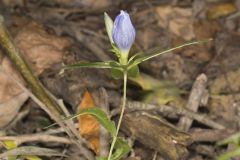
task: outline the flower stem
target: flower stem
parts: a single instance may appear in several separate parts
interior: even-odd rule
[[[124,112],[126,105],[126,94],[127,90],[126,92],[127,86],[127,73],[126,69],[123,73],[123,93],[122,106],[120,115],[117,127],[116,134],[113,138],[113,139],[110,149],[108,157],[108,160],[111,160],[112,153],[114,148],[115,142],[116,144],[118,134],[121,124]]]

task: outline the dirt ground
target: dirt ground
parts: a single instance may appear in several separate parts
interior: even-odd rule
[[[104,12],[114,19],[122,9],[127,11],[130,15],[136,30],[136,39],[130,54],[141,52],[148,54],[161,51],[194,40],[204,40],[210,38],[214,39],[207,43],[185,47],[142,63],[140,67],[140,77],[128,79],[127,94],[127,106],[119,136],[125,137],[132,146],[132,151],[123,159],[128,160],[212,160],[229,151],[239,150],[239,137],[238,133],[240,125],[240,16],[240,0],[106,0],[0,0],[0,13],[4,18],[4,22],[15,44],[29,65],[44,87],[46,92],[50,95],[60,104],[64,104],[67,115],[76,113],[80,109],[90,105],[100,106],[114,121],[118,121],[122,92],[122,81],[113,79],[109,70],[105,69],[79,69],[67,70],[60,74],[63,64],[72,64],[78,62],[96,62],[117,59],[110,50],[111,46],[108,39],[104,23]],[[40,159],[47,160],[82,160],[86,159],[85,154],[107,155],[110,142],[109,136],[92,118],[75,119],[70,125],[77,128],[78,140],[91,145],[85,145],[82,149],[74,143],[61,127],[57,126],[47,129],[43,128],[53,123],[54,119],[35,98],[27,81],[19,73],[19,71],[1,47],[0,52],[0,61],[1,65],[0,82],[0,160],[15,154],[20,155],[35,155],[33,156],[20,156],[19,159],[36,160]],[[235,134],[235,138],[231,137],[230,144],[219,145],[226,138]],[[240,159],[236,156],[234,160]]]

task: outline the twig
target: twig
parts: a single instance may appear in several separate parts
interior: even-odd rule
[[[97,93],[97,95],[93,94],[94,95],[94,99],[96,102],[97,106],[101,107],[101,109],[106,112],[108,116],[109,114],[109,108],[108,95],[105,89],[104,88],[100,88]],[[100,156],[106,157],[108,155],[109,147],[110,135],[109,133],[104,127],[100,126]]]
[[[76,126],[75,125],[73,119],[70,119],[64,122],[70,127],[72,132],[75,134],[78,139],[88,146],[90,146],[89,142],[84,139],[79,133]],[[59,100],[53,95],[49,92],[47,91],[50,96],[56,101],[64,113],[66,117],[71,116],[71,115],[64,104],[62,100]]]
[[[209,118],[208,117],[206,114],[199,114],[189,110],[185,108],[179,108],[172,106],[162,105],[158,105],[148,104],[140,102],[132,101],[128,101],[126,107],[127,111],[132,111],[141,110],[150,111],[152,110],[163,113],[173,113],[179,115],[183,115],[195,120],[196,120],[206,125],[215,129],[225,129],[226,127],[216,122]],[[119,107],[111,112],[111,116],[113,116],[119,113],[120,111]]]
[[[207,78],[205,74],[202,74],[198,76],[192,87],[192,89],[187,103],[186,108],[194,112],[197,112],[199,106],[203,95],[207,84]],[[178,128],[179,128],[184,131],[188,131],[192,124],[193,120],[191,118],[184,116],[185,117],[181,117],[178,124]]]
[[[191,129],[189,132],[193,140],[193,141],[210,142],[215,142],[223,139],[231,135],[235,132],[237,131],[229,130],[221,130],[205,129]]]
[[[12,140],[18,145],[23,144],[21,143],[32,142],[55,142],[67,144],[73,144],[74,142],[67,138],[50,135],[40,134],[26,134],[28,135],[11,136],[0,136],[0,141],[11,140]]]
[[[11,60],[15,65],[18,70],[21,74],[33,94],[40,102],[45,104],[41,106],[43,110],[45,110],[60,126],[64,128],[65,132],[74,140],[77,135],[72,131],[70,127],[66,126],[61,120],[62,114],[61,108],[59,106],[47,93],[44,88],[36,77],[20,52],[15,46],[4,24],[4,20],[2,16],[0,14],[0,45],[5,52]],[[76,141],[75,141],[77,145],[82,152],[85,157],[91,160],[93,160],[94,156],[91,151],[86,149],[82,141],[78,140]]]
[[[155,150],[153,156],[152,160],[156,160],[157,158],[157,156],[158,152],[156,151]]]

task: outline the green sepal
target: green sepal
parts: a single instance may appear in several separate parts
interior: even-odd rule
[[[118,59],[121,57],[121,53],[118,47],[113,43],[110,45],[112,45],[112,49],[110,51],[114,53]]]
[[[113,21],[109,15],[105,12],[104,13],[104,20],[106,29],[109,39],[112,45],[113,42],[114,44],[112,37],[113,23]]]

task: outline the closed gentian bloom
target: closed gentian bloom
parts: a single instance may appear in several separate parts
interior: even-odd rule
[[[121,10],[119,15],[116,18],[114,22],[112,34],[114,43],[115,43],[122,53],[128,54],[129,51],[135,39],[135,35],[136,35],[135,29],[132,23],[128,13],[122,10]]]

